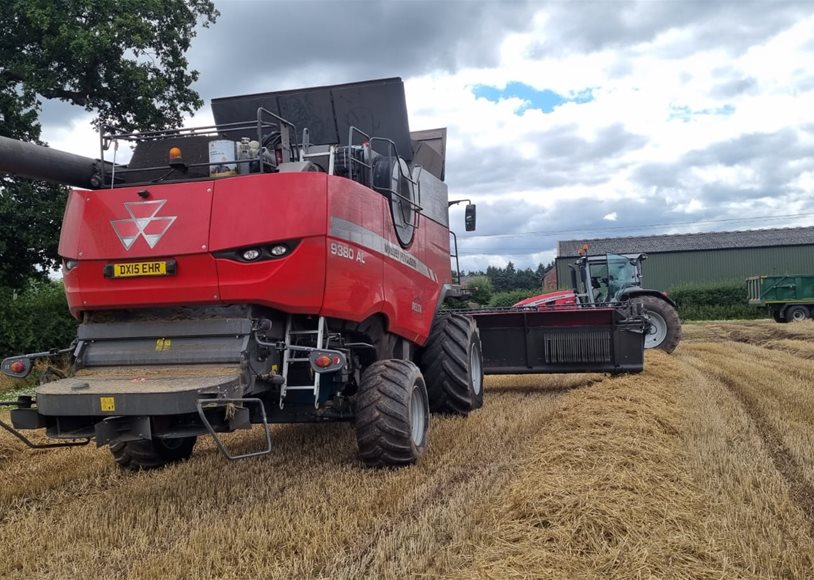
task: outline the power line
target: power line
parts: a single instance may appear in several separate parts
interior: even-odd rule
[[[460,241],[482,238],[504,238],[521,237],[535,235],[541,236],[552,235],[559,235],[584,232],[587,229],[592,232],[601,231],[635,230],[644,229],[650,229],[686,225],[694,225],[720,223],[745,222],[760,220],[771,220],[814,216],[814,213],[801,213],[797,214],[789,214],[774,216],[758,216],[747,218],[731,218],[712,220],[702,220],[686,222],[676,222],[656,224],[647,224],[632,226],[611,226],[578,229],[540,231],[514,233],[506,234],[481,234],[470,236],[461,236]]]
[[[691,222],[675,222],[667,224],[653,224],[637,226],[625,226],[588,229],[589,231],[620,230],[635,231],[639,229],[649,228],[670,227],[676,225],[692,225],[710,223],[737,222],[779,219],[814,216],[814,213],[801,213],[797,214],[788,214],[777,216],[767,216],[747,218],[731,218],[715,220],[702,220]],[[548,250],[538,247],[533,248],[508,248],[504,250],[490,248],[483,251],[459,251],[459,256],[507,256],[516,257],[548,251],[556,251],[555,247]],[[545,232],[527,232],[515,234],[486,234],[461,238],[459,245],[470,239],[481,237],[487,238],[502,237],[514,237],[532,235],[551,235],[567,233],[580,233],[585,230],[561,230]],[[700,234],[709,232],[697,232]]]

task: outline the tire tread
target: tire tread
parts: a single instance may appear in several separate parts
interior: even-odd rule
[[[412,362],[396,359],[390,359],[375,362],[364,371],[356,401],[356,432],[360,458],[369,467],[402,466],[414,463],[422,456],[426,447],[427,432],[421,446],[415,446],[412,441],[409,406],[412,388],[416,381],[420,381],[423,388],[423,378],[419,369]]]
[[[655,347],[671,354],[677,347],[681,340],[682,335],[681,322],[677,310],[666,301],[654,296],[645,296],[634,297],[632,300],[643,304],[646,310],[654,311],[660,314],[664,319],[667,325],[667,334],[664,340],[659,346]]]
[[[470,386],[470,366],[469,345],[472,338],[480,349],[480,338],[474,319],[460,314],[450,313],[437,316],[433,324],[430,337],[421,354],[421,367],[426,379],[431,410],[437,412],[465,415],[482,405],[482,397],[474,397]]]
[[[197,437],[187,437],[178,449],[165,448],[158,442],[151,440],[133,441],[110,444],[110,450],[116,463],[122,468],[128,470],[138,470],[158,468],[171,463],[187,459],[191,456]]]

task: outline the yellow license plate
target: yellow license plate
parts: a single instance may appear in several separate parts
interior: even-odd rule
[[[149,262],[143,262],[121,263],[112,264],[112,278],[122,278],[146,276],[164,276],[170,273],[166,261],[151,261]]]

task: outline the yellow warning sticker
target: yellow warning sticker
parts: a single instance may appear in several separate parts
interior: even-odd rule
[[[158,338],[156,342],[155,350],[158,352],[167,351],[171,350],[171,339],[167,338]]]
[[[115,412],[116,409],[115,404],[115,397],[100,397],[100,407],[102,412]]]

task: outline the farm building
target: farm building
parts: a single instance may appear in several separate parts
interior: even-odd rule
[[[646,253],[648,257],[643,266],[644,286],[656,289],[668,289],[677,285],[692,282],[704,283],[745,278],[754,275],[793,274],[814,274],[814,227],[791,228],[614,238],[559,241],[556,262],[556,283],[549,279],[547,284],[564,288],[570,286],[569,264],[577,260],[579,249],[588,243],[590,255],[609,253],[624,254]]]

